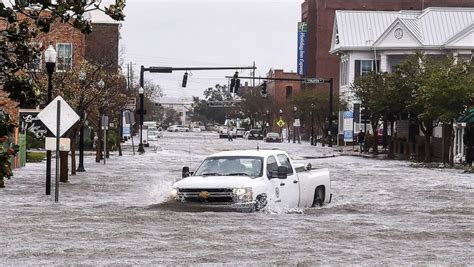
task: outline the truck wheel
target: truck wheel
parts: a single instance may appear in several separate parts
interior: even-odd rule
[[[313,202],[312,207],[321,206],[323,206],[325,197],[325,194],[323,186],[320,186],[315,189],[315,193]]]
[[[258,211],[266,207],[267,203],[267,199],[266,195],[258,195],[256,198],[256,202],[254,208],[255,211]]]

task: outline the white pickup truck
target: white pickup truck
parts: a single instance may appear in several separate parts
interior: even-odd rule
[[[276,205],[286,208],[322,206],[332,200],[330,175],[328,169],[311,169],[311,165],[293,164],[287,153],[280,150],[241,150],[239,151],[227,151],[214,154],[205,159],[195,172],[189,172],[189,167],[183,167],[182,179],[175,183],[170,193],[171,197],[184,205],[192,205],[233,208],[238,210],[247,211],[261,210],[267,206]]]

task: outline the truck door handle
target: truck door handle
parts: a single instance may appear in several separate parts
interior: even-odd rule
[[[286,184],[282,182],[281,184],[280,182],[280,186],[284,186]]]
[[[296,180],[293,181],[294,185],[295,184],[299,182]]]

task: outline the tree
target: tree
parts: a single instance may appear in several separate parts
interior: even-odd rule
[[[305,123],[305,127],[310,126],[312,117],[314,117],[315,133],[317,135],[327,135],[327,120],[329,112],[329,96],[327,92],[324,91],[308,90],[303,92],[293,95],[290,101],[290,104],[285,113],[293,114],[293,106],[297,106],[298,117]],[[345,105],[337,95],[333,100],[333,106],[338,108],[340,110],[345,110]],[[335,122],[334,125],[338,125]],[[337,113],[337,109],[335,112]]]
[[[209,105],[209,101],[228,101],[232,100],[232,95],[227,89],[226,85],[221,85],[217,84],[214,88],[210,87],[203,92],[204,99],[194,97],[192,107],[193,110],[190,114],[192,121],[199,121],[205,123],[222,123],[225,121],[227,113],[232,110],[236,111],[236,108],[216,107],[212,107]]]
[[[379,122],[386,117],[389,112],[386,101],[390,93],[390,86],[389,73],[371,72],[366,75],[358,77],[354,82],[351,88],[355,96],[361,103],[362,107],[364,107],[366,114],[370,120],[374,135],[372,145],[374,155],[378,153],[377,135]]]
[[[442,123],[450,132],[450,154],[449,163],[453,165],[453,160],[454,134],[453,125],[455,121],[466,108],[474,106],[474,79],[473,66],[468,62],[458,62],[453,58],[449,57],[442,61],[435,61],[431,59],[425,59],[424,66],[424,73],[419,93],[415,99],[415,101],[424,107],[419,116],[427,126],[438,124],[436,123],[429,123],[429,119]]]
[[[77,123],[66,133],[65,137],[72,139],[71,150],[71,159],[72,157],[71,172],[72,176],[76,174],[76,162],[75,158],[76,144],[75,140],[79,130],[87,120],[91,121],[97,132],[101,133],[99,123],[93,123],[100,119],[100,114],[104,114],[104,110],[115,111],[110,118],[119,117],[118,111],[126,104],[126,95],[120,89],[125,87],[123,76],[119,73],[115,73],[106,72],[99,66],[92,65],[86,61],[75,64],[73,69],[66,72],[59,72],[54,76],[53,81],[54,95],[61,95],[75,111],[77,114],[82,115],[81,120]],[[39,95],[40,97],[40,103],[46,103],[47,76],[39,73],[37,82],[42,90]],[[61,170],[61,181],[67,181],[67,153],[63,153],[61,159],[61,167],[65,166]],[[104,83],[102,88],[100,83]]]

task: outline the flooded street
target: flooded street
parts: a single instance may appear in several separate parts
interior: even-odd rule
[[[222,150],[256,148],[256,141],[237,139],[231,143],[210,133],[165,133],[165,137],[157,141],[158,145],[147,148],[145,155],[131,155],[131,151],[126,151],[123,157],[112,156],[105,165],[95,163],[92,156],[86,158],[86,172],[70,178],[70,183],[61,185],[60,204],[54,204],[54,197],[44,196],[44,163],[32,163],[17,172],[0,193],[0,222],[2,226],[0,242],[0,263],[9,265],[92,264],[186,264],[209,263],[239,265],[279,264],[283,265],[346,264],[386,264],[395,265],[418,264],[467,265],[473,263],[474,237],[474,175],[455,170],[412,168],[408,162],[379,160],[342,156],[327,147],[311,147],[308,143],[259,144],[260,148],[278,147],[287,151],[298,162],[311,162],[313,166],[330,168],[332,178],[333,202],[322,208],[283,210],[274,208],[266,212],[246,213],[228,212],[176,211],[164,204],[172,184],[181,173],[181,167],[187,165],[196,168],[200,161],[210,154]]]

